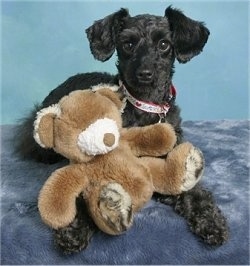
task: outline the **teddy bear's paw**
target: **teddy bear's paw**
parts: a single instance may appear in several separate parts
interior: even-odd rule
[[[110,183],[101,190],[99,201],[99,205],[102,217],[104,218],[107,225],[113,234],[118,234],[123,232],[131,226],[133,218],[132,211],[132,203],[130,195],[128,194],[120,184],[116,183]]]
[[[183,182],[181,187],[181,191],[187,191],[193,188],[199,180],[200,180],[203,173],[204,167],[204,158],[202,153],[199,149],[195,147],[191,147],[191,148],[188,154],[185,164],[185,174],[183,178]]]

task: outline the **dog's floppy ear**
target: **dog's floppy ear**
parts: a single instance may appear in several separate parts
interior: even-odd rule
[[[209,34],[209,30],[205,27],[203,23],[198,21],[193,20],[187,17],[178,9],[173,9],[170,5],[165,11],[165,15],[168,20],[170,25],[170,29],[172,32],[172,39],[174,47],[177,60],[181,63],[185,63],[195,56],[199,54],[202,50],[208,39]]]
[[[130,16],[127,10],[123,8],[118,11],[100,20],[96,21],[93,25],[86,29],[87,37],[89,41],[90,45],[90,48],[93,55],[97,60],[104,61],[108,60],[113,54],[115,50],[115,35],[117,30],[119,30],[120,23],[122,19],[122,18]]]
[[[36,118],[34,122],[34,128],[33,135],[35,140],[41,147],[46,148],[53,148],[54,144],[54,118],[60,115],[61,112],[58,104],[57,104],[41,109],[37,114]]]

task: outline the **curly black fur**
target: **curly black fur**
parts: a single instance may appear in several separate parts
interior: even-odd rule
[[[194,188],[177,196],[171,196],[164,198],[160,195],[155,195],[156,198],[161,202],[168,205],[172,205],[175,211],[186,219],[191,230],[193,232],[204,240],[207,244],[215,246],[221,245],[227,241],[228,237],[228,228],[226,218],[222,215],[221,211],[215,203],[213,198],[212,193],[200,187],[200,185],[196,185]]]
[[[68,226],[54,231],[54,237],[56,245],[66,254],[70,254],[70,253],[79,251],[87,247],[90,241],[92,236],[97,229],[97,228],[93,221],[85,210],[88,209],[82,197],[78,197],[76,201],[77,211],[76,217],[72,223]]]
[[[181,63],[186,63],[201,52],[208,39],[209,31],[202,22],[195,21],[185,16],[181,11],[168,7],[164,16],[142,15],[131,17],[126,9],[122,9],[104,18],[97,21],[91,26],[86,31],[92,53],[95,58],[101,61],[107,61],[116,50],[118,57],[117,67],[119,75],[112,75],[105,73],[91,73],[79,74],[70,78],[56,88],[46,97],[42,103],[36,107],[19,127],[16,148],[17,152],[25,158],[30,158],[47,163],[53,163],[62,158],[51,150],[44,150],[35,143],[32,135],[34,118],[37,110],[57,102],[64,96],[74,90],[87,88],[100,83],[118,84],[120,79],[133,96],[141,100],[162,104],[168,102],[171,107],[166,116],[166,121],[172,124],[175,129],[179,144],[183,140],[181,125],[180,110],[173,100],[169,102],[169,89],[174,71],[174,63],[176,59]],[[174,210],[186,219],[191,230],[210,245],[219,245],[224,243],[228,236],[228,230],[225,219],[214,201],[211,193],[197,186],[195,188],[178,196],[160,196],[161,202],[172,205]],[[66,252],[73,252],[85,248],[96,229],[83,204],[78,205],[78,212],[74,222],[67,227],[55,231],[55,242]],[[160,117],[156,114],[146,113],[136,108],[128,102],[123,114],[123,127],[142,126],[157,123]]]

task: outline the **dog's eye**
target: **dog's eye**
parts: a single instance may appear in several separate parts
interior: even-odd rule
[[[127,42],[123,44],[123,49],[127,52],[131,52],[133,50],[134,46],[135,45],[131,42]]]
[[[170,49],[170,45],[168,41],[164,40],[160,40],[158,44],[158,48],[162,51],[165,52],[169,50]]]

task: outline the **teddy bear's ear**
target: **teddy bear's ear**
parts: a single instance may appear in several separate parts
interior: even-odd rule
[[[120,93],[118,91],[114,91],[108,88],[102,88],[104,89],[100,89],[96,91],[98,93],[108,98],[116,105],[119,110],[121,110],[123,106],[123,102],[122,102]]]
[[[54,124],[54,118],[60,115],[61,111],[59,106],[60,105],[57,104],[41,109],[37,114],[36,118],[34,122],[34,130],[33,135],[35,140],[41,147],[46,148],[53,148],[54,144]]]

